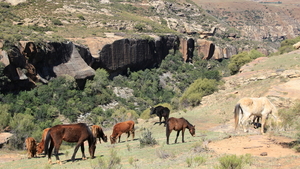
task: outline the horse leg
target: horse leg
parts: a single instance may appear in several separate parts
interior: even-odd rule
[[[51,164],[52,164],[51,155],[52,155],[52,151],[54,147],[54,143],[51,141],[50,140],[50,145],[48,151],[48,163]]]
[[[76,153],[77,153],[79,146],[83,145],[83,141],[78,141],[77,145],[75,147],[74,152],[71,159],[72,161],[73,162],[74,162]],[[84,145],[83,148],[84,150]],[[82,148],[82,147],[81,146],[81,148]]]
[[[183,129],[182,132],[182,143],[186,142],[184,140],[184,135],[185,129]]]
[[[127,132],[127,137],[126,141],[127,143],[129,136],[130,138],[130,131]]]
[[[160,126],[162,122],[161,121],[162,117],[163,116],[159,115],[159,120]]]
[[[177,140],[180,133],[180,129],[178,132],[177,130],[176,140],[175,138],[175,143],[177,143]]]
[[[170,134],[172,131],[173,130],[166,130],[167,144],[169,144],[169,138]]]
[[[84,143],[81,144],[81,145],[82,159],[85,160],[86,160],[86,157],[84,151],[85,151],[84,147]]]
[[[247,114],[247,116],[245,112],[244,115],[241,120],[241,124],[243,127],[244,132],[248,132],[247,125],[248,124],[246,124],[248,119],[250,118],[251,114]]]
[[[118,141],[120,144],[121,135],[120,133],[117,137],[119,138],[119,141]]]
[[[61,140],[60,142],[54,145],[54,155],[55,153],[56,160],[58,164],[62,164],[59,158],[58,154],[60,146],[62,142]]]
[[[264,116],[261,116],[262,120],[261,125],[261,134],[264,135],[264,130],[266,122],[266,118],[268,117]]]
[[[164,121],[165,119],[164,124],[164,126],[166,126],[167,118],[167,116],[164,116]]]
[[[135,131],[133,130],[131,131],[132,137],[132,141],[134,141],[135,133]]]

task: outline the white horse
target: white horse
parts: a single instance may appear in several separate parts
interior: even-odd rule
[[[277,122],[280,121],[277,117],[277,110],[275,106],[265,97],[260,97],[262,98],[243,98],[239,100],[235,107],[234,113],[235,123],[235,129],[237,129],[238,124],[242,125],[245,133],[249,131],[246,129],[245,122],[252,116],[261,117],[262,120],[261,125],[261,133],[264,134],[264,129],[267,117],[270,114],[274,117]]]

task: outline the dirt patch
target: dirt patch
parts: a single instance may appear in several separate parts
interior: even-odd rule
[[[288,146],[289,145],[295,140],[284,137],[274,136],[271,137],[266,135],[246,135],[248,136],[243,136],[229,137],[231,138],[221,140],[221,141],[212,142],[207,146],[219,154],[234,154],[239,155],[250,154],[254,156],[261,156],[262,153],[266,152],[268,157],[283,157],[292,155],[299,156],[299,153],[296,153],[296,151]]]
[[[7,153],[5,154],[0,154],[0,163],[4,163],[12,161],[14,161],[26,158],[26,155],[17,153]]]

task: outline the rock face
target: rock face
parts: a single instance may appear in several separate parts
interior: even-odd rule
[[[179,38],[176,36],[169,35],[171,36],[163,36],[158,38],[153,41],[150,41],[146,39],[125,39],[117,40],[110,44],[105,45],[99,53],[99,58],[94,58],[93,62],[90,64],[93,69],[103,68],[107,70],[112,77],[118,74],[126,74],[128,69],[131,71],[135,71],[142,70],[148,68],[152,68],[159,65],[160,63],[165,57],[169,52],[170,49],[178,50]]]
[[[92,68],[88,66],[79,53],[72,42],[62,43],[47,43],[43,45],[36,46],[33,42],[20,42],[17,46],[13,46],[11,49],[7,51],[7,56],[3,57],[3,59],[7,57],[9,61],[6,65],[4,72],[7,76],[11,79],[12,83],[10,90],[27,90],[36,86],[36,82],[40,81],[41,82],[45,83],[52,78],[65,75],[69,75],[75,78],[81,88],[84,84],[85,80],[94,76],[95,72]]]
[[[175,35],[167,35],[165,36],[155,37],[154,40],[142,39],[119,39],[105,45],[98,51],[98,57],[91,54],[89,48],[82,45],[76,45],[71,42],[61,43],[51,42],[37,45],[32,42],[21,42],[7,51],[1,51],[0,62],[4,63],[5,67],[4,72],[12,82],[9,86],[10,90],[28,90],[35,87],[37,82],[47,83],[47,81],[53,78],[66,75],[74,77],[79,87],[83,89],[86,79],[93,78],[96,69],[101,68],[107,70],[111,77],[121,74],[127,74],[128,70],[133,71],[143,70],[149,68],[157,67],[168,54],[171,49],[175,53],[178,49],[183,55],[184,62],[192,62],[193,58],[193,54],[196,49],[198,55],[207,60],[211,59],[220,60],[229,58],[233,55],[237,54],[237,49],[232,46],[222,48],[215,45],[210,41],[204,40],[196,40],[192,38],[180,38]],[[92,53],[97,53],[95,50]]]

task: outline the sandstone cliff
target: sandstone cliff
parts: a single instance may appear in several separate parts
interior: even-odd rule
[[[32,42],[21,42],[17,45],[12,47],[6,52],[2,51],[2,57],[1,61],[5,64],[6,68],[5,68],[4,72],[9,78],[12,82],[9,90],[27,90],[36,86],[36,82],[40,82],[45,83],[52,78],[65,75],[69,75],[75,78],[81,88],[84,82],[88,78],[92,78],[96,72],[92,68],[88,66],[82,58],[72,42],[60,43],[51,42],[41,45],[36,45]]]
[[[151,68],[159,66],[162,60],[168,55],[170,50],[176,51],[179,50],[183,55],[183,61],[192,63],[194,51],[205,60],[213,59],[218,60],[226,59],[237,53],[237,49],[231,46],[224,48],[218,47],[211,42],[206,40],[198,40],[191,38],[180,38],[175,35],[166,35],[164,36],[155,36],[154,40],[142,39],[120,39],[104,45],[99,48],[92,48],[91,52],[88,46],[98,46],[93,44],[89,43],[87,47],[80,45],[74,45],[72,42],[60,43],[51,42],[37,45],[32,42],[21,42],[6,52],[2,50],[2,56],[0,61],[6,66],[5,73],[12,81],[11,90],[26,90],[35,87],[37,82],[47,83],[48,80],[60,76],[68,75],[75,78],[80,88],[84,87],[86,79],[93,78],[96,69],[101,68],[107,70],[111,77],[121,74],[126,74],[128,70],[133,71],[143,70],[147,68]]]

